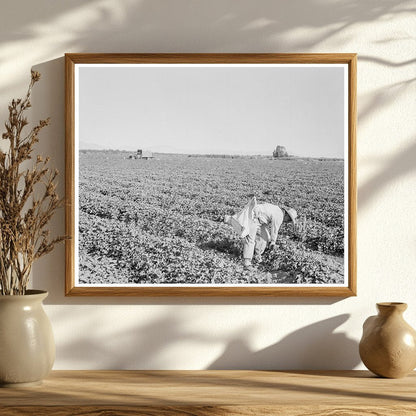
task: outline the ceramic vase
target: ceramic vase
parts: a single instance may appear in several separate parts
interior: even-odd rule
[[[360,356],[363,362],[368,369],[377,375],[389,378],[400,378],[405,376],[413,370],[416,366],[416,331],[404,320],[403,313],[407,308],[407,304],[403,303],[377,303],[378,315],[369,317],[364,323],[363,328],[363,335],[359,345],[359,350]]]
[[[47,297],[48,293],[44,291],[28,290],[25,295],[12,295],[0,296],[0,386],[7,387],[22,386],[40,384],[42,379],[46,377],[53,365],[55,357],[55,346],[51,324],[43,308],[42,301]]]

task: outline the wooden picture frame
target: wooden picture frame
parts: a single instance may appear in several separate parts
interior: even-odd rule
[[[72,237],[66,241],[66,284],[65,284],[65,291],[67,296],[332,296],[335,297],[356,296],[356,54],[65,54],[65,70],[66,70],[66,176],[65,176],[65,198],[66,198],[66,234]],[[343,177],[343,193],[338,190],[338,199],[340,194],[343,196],[342,206],[337,206],[338,219],[341,211],[343,227],[337,223],[336,225],[339,234],[342,227],[343,253],[343,279],[341,283],[317,283],[313,282],[297,284],[297,283],[275,283],[273,279],[279,275],[268,269],[261,269],[261,265],[247,266],[251,274],[254,266],[254,274],[258,269],[261,276],[268,276],[268,283],[255,283],[255,276],[253,281],[243,285],[238,275],[232,282],[236,281],[238,283],[216,282],[217,278],[221,279],[221,273],[217,271],[211,283],[159,283],[159,276],[165,276],[160,270],[166,270],[167,260],[161,260],[160,269],[151,269],[157,283],[141,283],[142,280],[129,284],[120,283],[120,284],[107,280],[106,273],[100,272],[108,262],[111,272],[108,275],[111,279],[117,278],[117,267],[120,267],[120,276],[122,271],[129,278],[126,270],[134,270],[134,267],[140,268],[140,274],[134,273],[135,279],[147,279],[146,270],[141,262],[139,254],[135,259],[135,264],[126,266],[126,259],[120,262],[118,258],[107,258],[105,254],[96,255],[94,250],[100,250],[106,244],[111,246],[113,240],[115,247],[120,241],[128,241],[128,236],[123,234],[125,240],[108,238],[108,230],[116,229],[117,215],[120,217],[125,231],[130,227],[132,229],[137,226],[139,228],[144,226],[142,223],[142,218],[137,214],[134,219],[131,214],[126,214],[124,209],[119,214],[112,214],[111,220],[106,217],[103,221],[109,220],[112,223],[99,223],[98,225],[90,225],[90,223],[82,223],[82,262],[84,262],[84,258],[91,263],[81,263],[83,274],[86,269],[88,276],[93,276],[88,278],[95,279],[94,271],[97,270],[97,278],[104,279],[104,283],[98,283],[94,280],[93,283],[84,283],[84,277],[80,278],[79,273],[79,201],[81,191],[81,197],[88,199],[100,185],[94,182],[96,177],[102,177],[103,172],[113,172],[113,175],[103,186],[106,192],[112,192],[108,190],[118,179],[114,172],[128,172],[130,168],[113,168],[118,163],[126,167],[129,162],[132,169],[136,169],[137,163],[145,163],[144,161],[135,161],[135,158],[144,158],[146,151],[143,154],[140,148],[140,154],[132,151],[129,154],[116,150],[116,145],[112,145],[112,150],[95,150],[80,147],[79,141],[80,132],[83,132],[84,126],[90,126],[89,134],[95,128],[109,123],[108,111],[104,108],[115,100],[113,98],[111,102],[111,94],[107,86],[117,73],[117,80],[127,79],[128,77],[118,72],[115,72],[104,81],[101,79],[102,89],[92,86],[93,82],[88,83],[88,80],[95,80],[104,74],[104,68],[113,68],[115,71],[121,71],[123,68],[130,68],[135,77],[137,72],[137,80],[141,80],[144,72],[139,72],[146,67],[149,75],[147,83],[155,83],[151,90],[149,86],[149,91],[157,91],[159,103],[163,103],[163,109],[159,108],[168,118],[170,112],[167,106],[169,102],[176,102],[169,94],[174,94],[174,91],[188,91],[187,94],[191,94],[191,100],[201,102],[198,90],[201,80],[208,73],[208,79],[212,72],[209,72],[212,68],[226,68],[228,74],[225,82],[222,78],[217,82],[227,91],[228,84],[236,83],[235,91],[248,90],[258,91],[257,84],[250,86],[251,80],[260,80],[263,73],[266,74],[264,84],[273,85],[273,79],[281,77],[284,72],[294,84],[285,90],[288,93],[287,101],[279,103],[280,109],[291,105],[295,109],[301,101],[304,106],[305,98],[299,98],[299,102],[290,102],[291,91],[299,90],[296,97],[310,97],[311,102],[308,104],[311,109],[320,105],[319,103],[325,102],[325,108],[336,107],[338,109],[337,117],[340,116],[343,120],[342,127],[333,121],[331,125],[328,119],[328,126],[322,126],[322,122],[316,122],[317,131],[321,132],[330,128],[343,133],[337,134],[338,146],[342,146],[343,150],[342,168],[337,168],[338,181],[340,175]],[[305,213],[305,233],[283,235],[284,241],[289,242],[290,244],[304,244],[299,246],[305,251],[306,259],[313,255],[322,256],[324,266],[318,267],[327,267],[329,260],[326,259],[334,257],[332,254],[328,254],[328,258],[325,251],[319,244],[320,233],[314,229],[317,234],[309,238],[308,222],[310,220]],[[336,161],[329,162],[328,156],[317,158],[315,155],[313,158],[307,158],[305,155],[285,158],[274,163],[271,153],[270,156],[262,154],[254,157],[253,153],[249,155],[241,156],[241,160],[245,160],[246,157],[256,161],[255,163],[262,163],[263,160],[272,166],[273,163],[291,165],[290,164],[304,164],[308,170],[310,164],[316,167],[314,169],[318,171],[321,165],[331,163],[336,164]],[[213,158],[230,157],[231,159],[240,157],[235,155],[234,156],[226,155],[226,152],[214,154],[214,156],[206,151],[195,152],[189,150],[179,156],[184,158],[177,162],[177,166],[184,166],[186,160],[191,160],[195,167],[199,160],[212,156]],[[296,85],[304,81],[299,81],[296,74],[308,74],[313,72],[318,78],[322,84],[319,89],[311,88],[309,95],[302,95],[301,88]],[[100,176],[92,168],[87,172],[92,173],[88,178],[92,177],[93,179],[88,179],[93,182],[87,184],[89,191],[79,190],[80,184],[84,187],[84,173],[81,173],[81,179],[80,178],[80,157],[88,158],[82,166],[95,166],[91,161],[96,160],[97,166],[105,164],[107,170],[101,171]],[[258,107],[254,108],[252,114],[262,114],[262,104],[265,112],[270,112],[270,103],[274,103],[273,94],[268,94],[269,87],[265,88],[264,105],[257,95],[254,95],[255,99],[248,98],[247,103],[258,100]],[[189,81],[189,88],[185,84],[174,84],[176,81],[169,81],[171,84],[160,86],[162,78],[156,78],[155,71],[164,68],[164,80],[174,70],[181,78]],[[147,117],[154,120],[156,117],[159,117],[159,110],[153,101],[152,93],[147,93],[149,95],[141,97],[138,90],[137,95],[140,109],[136,111],[147,111],[143,103],[151,101],[153,110],[147,114]],[[332,89],[326,90],[328,84],[328,74],[334,74],[334,85],[338,85],[338,68],[342,71],[342,85],[339,85],[339,91],[343,91],[337,95],[334,93],[335,98],[332,98]],[[305,277],[301,274],[301,265],[291,271],[290,266],[287,272],[282,271],[281,273],[294,279],[299,270],[298,278],[300,281]],[[305,117],[305,123],[314,123],[314,116],[304,114],[294,116],[292,125],[295,127],[300,117]],[[211,255],[209,250],[216,246],[212,243],[199,247],[198,250],[206,250],[199,252],[198,256]],[[235,96],[228,94],[223,100],[229,100],[228,106],[233,107],[241,97],[236,93]],[[165,150],[170,148],[165,143],[158,163],[163,163],[165,157],[167,161],[169,158],[170,151]],[[94,239],[94,248],[84,248],[85,232]],[[321,185],[317,178],[311,177],[310,188],[313,190]],[[192,119],[206,119],[194,111],[192,107],[187,107],[186,111],[192,112]],[[207,85],[201,87],[208,97],[210,87],[212,91],[212,85],[216,91],[215,84],[209,84],[210,80],[207,80]],[[254,191],[260,201],[264,197],[266,202],[271,202],[267,199],[271,191],[263,189],[260,199]],[[240,270],[240,254],[234,254],[236,257],[231,260],[237,265],[235,270]],[[204,110],[209,114],[208,119],[211,117],[211,120],[215,117],[210,115],[211,107],[217,107],[211,104],[204,104]],[[169,241],[175,245],[175,238],[181,238],[181,231],[169,237]],[[315,140],[315,139],[305,139],[304,150],[314,147],[306,140]],[[135,104],[122,97],[120,102],[124,102],[127,107]],[[235,213],[245,205],[246,201],[241,200],[241,205],[235,206]],[[331,227],[325,224],[313,222],[313,227]],[[139,236],[140,231],[134,230],[130,241]],[[143,91],[148,89],[145,84],[133,88],[139,88],[143,95]],[[242,72],[234,72],[240,68],[247,70],[247,77],[239,74],[246,74]],[[129,143],[137,147],[141,147],[141,143],[134,140]],[[279,257],[274,254],[265,254],[276,260],[278,265]],[[104,210],[108,208],[108,200],[99,203],[104,206]],[[88,254],[91,249],[94,255],[92,264]],[[217,219],[201,217],[203,221],[216,221]],[[106,236],[105,243],[100,240],[100,232]],[[99,102],[89,99],[97,93],[100,98],[96,98]],[[130,131],[126,130],[121,133],[123,137],[130,135]],[[305,204],[308,202],[309,195],[304,192]],[[326,200],[328,196],[324,190],[321,197]],[[340,265],[334,275],[340,275],[341,266]],[[289,211],[282,210],[285,220],[289,218],[285,212]],[[195,68],[202,68],[205,72],[201,76],[199,70]],[[214,167],[208,170],[215,175],[216,170]],[[154,224],[148,227],[146,232],[152,231]],[[302,127],[311,132],[313,129],[309,126]],[[321,206],[325,202],[318,201],[315,206]],[[154,207],[154,200],[149,202],[149,207]],[[290,138],[287,140],[289,151],[291,147]],[[185,177],[184,187],[191,176]],[[288,199],[292,193],[290,191],[290,180],[289,183]],[[204,125],[200,124],[200,131],[204,131]],[[101,140],[98,136],[93,139],[94,142]],[[117,160],[112,161],[113,155],[117,155]],[[190,69],[190,71],[183,75],[181,72]],[[177,123],[182,129],[184,126],[179,121]],[[121,146],[122,137],[121,136],[115,140],[120,141]],[[188,242],[184,242],[184,248],[189,246]],[[149,161],[147,166],[152,166],[153,161]],[[176,188],[173,190],[173,198],[175,198]],[[302,208],[296,206],[302,215]],[[224,231],[224,225],[217,225]],[[207,197],[204,198],[206,204],[209,204]],[[244,124],[243,116],[241,116],[241,124]],[[199,212],[202,212],[201,203],[199,206]],[[319,209],[313,209],[312,212],[319,212]],[[328,69],[327,72],[321,74],[321,71]],[[152,131],[146,126],[146,132]],[[314,68],[314,72],[309,71],[309,68]],[[243,130],[251,127],[243,126]],[[104,94],[109,94],[108,100]],[[278,139],[275,144],[281,144]],[[337,187],[332,183],[332,189]],[[217,253],[212,254],[214,256],[221,255]],[[270,72],[269,70],[274,69],[276,72]],[[330,100],[334,99],[334,106]],[[280,244],[279,234],[277,242]],[[231,266],[227,270],[234,270]],[[198,274],[195,274],[195,279],[197,280]],[[235,235],[232,238],[235,244]],[[215,102],[220,106],[219,100]],[[314,83],[311,81],[306,86]],[[98,94],[97,91],[105,91]],[[175,104],[175,112],[178,104]],[[156,146],[153,152],[157,152]],[[332,253],[328,247],[328,253]],[[131,118],[129,114],[123,113]],[[156,129],[158,125],[153,124]],[[174,77],[171,78],[174,80],[178,79]],[[119,119],[122,125],[123,120]],[[224,163],[230,162],[227,159]],[[308,211],[308,204],[305,211]],[[205,163],[215,163],[210,161]],[[290,250],[286,254],[290,255]],[[259,189],[258,185],[254,188]],[[145,124],[143,120],[140,123]],[[191,159],[185,159],[185,156]]]

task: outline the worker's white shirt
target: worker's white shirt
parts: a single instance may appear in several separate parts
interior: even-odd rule
[[[284,213],[282,209],[276,205],[268,203],[254,205],[253,214],[253,218],[258,220],[260,224],[270,224],[271,229],[270,232],[271,242],[275,244],[279,230],[284,218]]]
[[[231,216],[228,222],[233,228],[236,233],[242,238],[246,237],[249,233],[253,220],[253,215],[252,210],[256,203],[255,198],[252,198],[240,212],[235,214]]]

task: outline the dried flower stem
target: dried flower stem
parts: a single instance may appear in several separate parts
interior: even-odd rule
[[[56,210],[63,202],[56,193],[56,179],[59,171],[52,172],[48,166],[49,159],[38,156],[32,167],[28,169],[22,169],[22,164],[32,158],[33,147],[39,140],[38,136],[40,131],[50,123],[50,119],[42,120],[23,137],[23,131],[28,122],[24,114],[25,110],[31,107],[30,98],[33,86],[41,78],[38,72],[32,71],[30,84],[25,98],[12,101],[9,106],[9,116],[5,126],[6,130],[1,139],[9,141],[9,149],[5,152],[0,151],[0,295],[21,295],[25,293],[28,283],[33,261],[50,252],[58,242],[64,240],[66,236],[60,236],[50,240],[49,233],[45,228]],[[35,188],[42,187],[43,191],[38,198],[34,197]]]

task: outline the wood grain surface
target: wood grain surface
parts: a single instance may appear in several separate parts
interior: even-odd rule
[[[416,415],[416,373],[402,379],[388,379],[378,378],[365,371],[316,371],[294,372],[270,371],[54,371],[39,387],[0,389],[0,415],[148,415],[193,415],[197,416],[220,415],[256,416],[267,415],[307,416],[312,415],[377,415]]]

